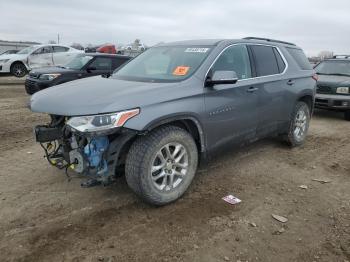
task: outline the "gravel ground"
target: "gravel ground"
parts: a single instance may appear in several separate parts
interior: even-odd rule
[[[43,157],[40,146],[33,141],[32,127],[47,120],[46,116],[30,113],[26,107],[27,97],[22,86],[0,86],[0,167],[0,261],[198,261],[202,262],[229,261],[327,261],[344,262],[350,260],[350,123],[343,120],[342,115],[334,112],[316,111],[306,144],[302,147],[291,150],[276,140],[263,140],[245,148],[233,150],[214,160],[206,167],[199,170],[188,192],[182,199],[171,205],[159,208],[148,206],[135,197],[128,188],[124,178],[120,178],[114,186],[85,189],[79,187],[80,179],[76,178],[69,183],[64,173],[49,166]],[[233,207],[220,199],[227,194],[235,194],[243,202]],[[272,218],[272,213],[289,218],[287,223],[281,223]],[[329,180],[325,185],[312,179]],[[306,190],[299,187],[305,184]]]

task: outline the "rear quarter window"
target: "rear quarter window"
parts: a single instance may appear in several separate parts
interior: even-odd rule
[[[312,68],[312,67],[306,56],[302,50],[301,49],[285,47],[288,52],[293,58],[300,68],[300,69],[305,70],[311,70]]]

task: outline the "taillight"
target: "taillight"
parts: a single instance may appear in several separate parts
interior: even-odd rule
[[[311,77],[316,81],[318,81],[318,76],[319,75],[315,74]]]

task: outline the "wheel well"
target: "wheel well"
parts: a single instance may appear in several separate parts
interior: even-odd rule
[[[166,122],[156,126],[152,127],[152,129],[167,125],[171,125],[179,127],[185,130],[189,133],[190,133],[193,138],[194,139],[198,149],[198,152],[203,152],[204,146],[204,144],[202,132],[198,126],[200,124],[195,123],[195,121],[191,119],[181,119],[177,120],[173,120],[168,122]]]
[[[20,64],[24,65],[24,66],[26,69],[27,71],[27,68],[25,64],[21,61],[15,61],[11,64],[10,69],[10,71],[15,64]]]
[[[312,114],[314,105],[313,101],[313,97],[310,95],[306,95],[301,97],[300,97],[298,101],[302,101],[306,103],[308,106],[310,110],[311,115]]]
[[[153,127],[147,130],[150,131],[163,126],[170,125],[176,126],[185,130],[189,133],[190,133],[193,138],[194,139],[197,146],[198,152],[201,152],[200,153],[204,151],[204,142],[201,134],[199,130],[200,127],[198,127],[194,120],[188,119],[182,119],[178,120],[173,120],[166,122],[159,123],[159,125],[151,126]],[[137,135],[135,135],[135,136],[128,140],[122,147],[119,154],[118,165],[122,165],[125,163],[125,159],[128,152],[131,146],[135,141],[137,139]]]

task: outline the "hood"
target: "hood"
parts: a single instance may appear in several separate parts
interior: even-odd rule
[[[28,54],[4,54],[6,55],[1,55],[0,58],[2,60],[6,59],[13,60],[22,60],[27,59]]]
[[[317,82],[317,85],[323,86],[334,87],[346,86],[350,86],[350,76],[345,76],[327,75],[318,75],[319,78]]]
[[[189,86],[177,83],[149,83],[120,80],[113,78],[104,78],[100,76],[96,76],[66,83],[43,90],[36,93],[31,97],[30,107],[33,112],[37,112],[60,115],[69,116],[89,115],[115,112],[139,107],[143,107],[152,104],[161,103],[167,100],[180,98],[185,95],[189,95]]]
[[[29,75],[32,76],[38,76],[42,74],[56,73],[60,73],[62,74],[64,73],[75,72],[76,70],[66,68],[62,67],[43,67],[41,68],[36,68],[30,71]]]

